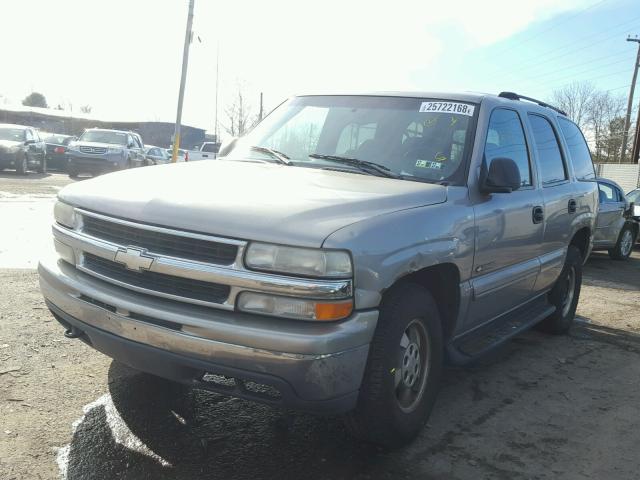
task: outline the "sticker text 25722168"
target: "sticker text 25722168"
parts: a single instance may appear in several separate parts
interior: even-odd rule
[[[473,115],[475,106],[463,103],[442,101],[434,101],[432,102],[422,102],[419,111],[422,112],[436,112],[456,114],[471,116]]]

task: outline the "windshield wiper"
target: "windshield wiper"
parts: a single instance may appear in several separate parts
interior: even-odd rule
[[[272,149],[267,147],[257,146],[251,146],[250,149],[256,151],[269,154],[273,158],[279,163],[290,166],[292,165],[292,163],[287,155],[281,152]]]
[[[392,178],[400,179],[402,176],[392,171],[386,166],[374,162],[353,158],[334,155],[328,155],[313,153],[308,156],[311,158],[325,160],[355,167],[362,171],[369,173],[376,172],[377,175]]]

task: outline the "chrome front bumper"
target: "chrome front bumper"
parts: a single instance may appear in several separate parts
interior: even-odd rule
[[[133,367],[176,380],[220,391],[225,390],[203,385],[203,374],[217,374],[273,386],[282,393],[280,403],[288,407],[314,411],[336,413],[354,408],[365,366],[370,342],[377,323],[378,311],[355,312],[349,319],[338,322],[318,323],[279,319],[226,311],[171,301],[138,293],[106,282],[82,272],[60,260],[51,260],[39,264],[40,284],[43,295],[58,320],[82,333],[82,339],[104,353]],[[241,390],[230,394],[262,401],[266,400]]]

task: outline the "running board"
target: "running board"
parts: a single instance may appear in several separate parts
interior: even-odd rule
[[[522,332],[527,330],[554,312],[556,308],[546,301],[546,294],[525,305],[502,316],[488,324],[479,327],[453,340],[447,347],[447,352],[450,363],[457,365],[464,365],[481,357]]]

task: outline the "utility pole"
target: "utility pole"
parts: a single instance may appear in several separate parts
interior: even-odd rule
[[[173,142],[172,157],[172,163],[177,162],[177,156],[180,144],[181,125],[181,121],[185,87],[186,81],[188,61],[190,42],[191,44],[194,3],[195,0],[189,0],[188,14],[187,21],[183,55],[181,78],[178,100],[177,113]]]
[[[261,121],[263,117],[263,92],[260,92],[260,100],[259,111],[259,115],[258,120]]]
[[[219,144],[220,142],[218,135],[218,102],[219,80],[219,43],[217,44],[216,59],[216,76],[215,99],[215,123],[214,128],[215,142]]]
[[[635,86],[638,73],[638,69],[640,66],[640,39],[637,35],[634,39],[629,36],[627,39],[628,42],[634,42],[638,44],[638,51],[634,66],[634,71],[631,84],[625,121],[623,133],[623,140],[621,150],[621,155],[618,163],[623,162],[626,151],[626,146],[628,139],[630,124],[631,113],[632,109]],[[635,129],[639,129],[637,125]]]
[[[639,163],[640,149],[640,107],[638,110],[638,116],[636,122],[636,128],[634,140],[632,150],[631,163],[637,164]]]

